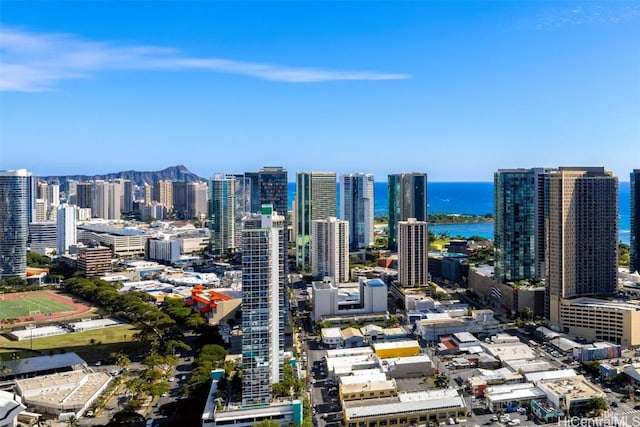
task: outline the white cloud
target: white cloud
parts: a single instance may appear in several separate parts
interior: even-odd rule
[[[34,33],[4,26],[0,28],[0,91],[40,92],[53,89],[61,80],[84,78],[98,71],[131,69],[136,70],[200,70],[242,75],[272,81],[297,83],[308,82],[321,82],[343,80],[393,80],[410,78],[408,74],[386,73],[371,71],[345,71],[316,68],[285,66],[275,64],[246,62],[220,58],[195,58],[182,55],[175,49],[152,46],[128,46],[105,42],[86,40],[70,34]]]
[[[602,5],[594,4],[584,4],[580,7],[566,8],[554,10],[548,12],[537,16],[533,28],[540,30],[555,30],[567,27],[596,24],[612,24],[629,21],[638,18],[640,14],[637,3],[607,4]]]

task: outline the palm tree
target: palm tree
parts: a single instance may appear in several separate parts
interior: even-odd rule
[[[74,416],[76,415],[72,415],[67,421],[67,426],[70,427],[78,427],[79,425],[79,420]]]

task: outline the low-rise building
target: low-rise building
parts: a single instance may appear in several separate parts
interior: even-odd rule
[[[402,340],[404,341],[379,342],[372,344],[372,348],[377,356],[382,359],[413,356],[416,356],[420,354],[420,346],[418,341],[414,340]]]
[[[227,320],[231,319],[235,319],[237,313],[240,309],[242,301],[240,298],[233,298],[216,290],[206,289],[203,285],[198,285],[193,287],[190,298],[185,303],[207,320],[210,325],[226,324]]]
[[[504,411],[508,412],[514,410],[519,407],[526,407],[533,400],[546,398],[546,395],[544,391],[530,383],[515,383],[488,387],[484,390],[484,394],[488,407],[491,412]]]
[[[322,342],[326,347],[330,348],[334,348],[342,346],[342,334],[340,328],[334,327],[329,328],[321,328],[321,338]]]
[[[563,410],[570,415],[580,414],[586,412],[589,408],[591,400],[596,397],[604,397],[603,393],[582,376],[576,376],[572,377],[555,379],[544,379],[536,382],[536,386],[545,393],[548,401],[555,407]]]
[[[16,380],[16,390],[29,410],[46,414],[58,415],[64,413],[73,413],[76,418],[80,417],[98,398],[106,388],[112,379],[110,375],[103,372],[93,373],[82,371],[70,371],[24,379]]]
[[[289,400],[277,401],[271,404],[258,407],[245,407],[228,405],[224,407],[218,407],[216,398],[218,391],[217,386],[218,380],[214,380],[211,385],[201,419],[202,421],[202,427],[216,427],[220,426],[239,427],[249,427],[267,420],[273,421],[284,427],[292,423],[296,425],[301,425],[303,421],[303,408],[302,401],[298,400]]]
[[[433,364],[430,358],[426,355],[418,355],[416,356],[402,357],[387,359],[382,359],[381,364],[383,370],[389,378],[413,378],[433,375],[434,371]]]
[[[342,342],[345,347],[349,348],[356,347],[360,347],[364,345],[364,338],[362,334],[358,328],[349,327],[341,330],[342,338]]]
[[[22,402],[21,398],[13,393],[0,390],[0,426],[5,427],[14,427],[18,426],[18,418],[19,414],[26,410],[26,406]]]
[[[366,342],[370,343],[378,341],[384,340],[385,336],[383,328],[379,326],[373,324],[369,324],[361,328],[360,331],[364,338]]]
[[[446,423],[449,418],[454,419],[465,418],[468,411],[462,398],[455,389],[445,389],[406,393],[400,393],[396,396],[375,399],[344,401],[344,426],[349,427],[357,427],[361,426],[374,427],[392,426],[403,427],[418,425],[425,425],[429,423]]]
[[[338,285],[331,278],[326,278],[322,281],[313,282],[313,321],[320,321],[330,317],[343,316],[349,316],[380,313],[386,315],[387,309],[387,286],[381,279],[368,279],[361,277],[357,284],[344,284]]]
[[[394,380],[385,380],[387,379],[374,381],[370,380],[366,381],[344,384],[340,384],[340,397],[342,401],[373,399],[388,397],[393,397],[397,395],[397,387]]]

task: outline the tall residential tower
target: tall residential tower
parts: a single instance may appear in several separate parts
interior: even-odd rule
[[[374,178],[372,174],[359,173],[342,175],[340,179],[340,218],[349,222],[349,243],[352,248],[361,248],[373,245],[374,241]]]
[[[414,218],[410,218],[406,221],[399,221],[398,226],[398,278],[399,284],[403,287],[412,287],[424,285],[428,283],[428,230],[426,221],[419,221]]]
[[[398,247],[398,222],[414,218],[419,221],[427,221],[427,173],[422,173],[415,172],[411,173],[393,174],[388,176],[388,209],[389,213],[388,224],[388,245],[390,250],[395,251]]]
[[[336,174],[332,172],[298,172],[296,179],[296,196],[294,208],[295,217],[294,230],[296,237],[296,254],[297,264],[301,269],[310,267],[310,256],[311,224],[313,220],[336,216]]]
[[[495,279],[501,283],[512,282],[528,279],[540,278],[544,276],[544,174],[548,171],[539,167],[534,169],[505,169],[497,171],[494,175]]]
[[[230,177],[220,174],[215,176],[210,181],[209,213],[210,219],[209,224],[211,244],[211,250],[215,253],[220,254],[236,250],[235,218],[236,210],[235,204],[236,200],[236,180],[232,177]]]
[[[28,181],[29,173],[24,169],[0,171],[0,279],[26,276],[26,263],[27,243],[29,232],[28,223]]]
[[[327,217],[329,218],[312,221],[311,246],[312,244],[311,257],[312,275],[321,280],[325,277],[331,277],[337,282],[345,282],[349,280],[349,222],[332,217]]]
[[[546,316],[552,324],[560,324],[560,300],[586,296],[606,296],[615,291],[617,282],[618,204],[618,180],[612,173],[601,167],[562,167],[555,171],[549,172],[545,179],[546,198],[545,206],[547,251],[545,258],[546,280]]]
[[[244,219],[242,237],[242,316],[242,401],[243,405],[260,405],[270,403],[272,398],[272,384],[279,382],[282,377],[284,345],[284,323],[285,319],[284,298],[286,252],[282,250],[285,237],[284,218],[274,211],[272,205],[263,205],[259,214],[251,214]]]
[[[640,169],[634,169],[630,176],[631,206],[630,204],[631,225],[630,248],[630,272],[633,273],[640,270]]]

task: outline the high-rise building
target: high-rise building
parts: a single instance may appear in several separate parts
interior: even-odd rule
[[[36,199],[35,202],[35,221],[32,222],[43,222],[47,221],[47,204],[45,199]]]
[[[76,188],[77,206],[80,208],[91,208],[93,213],[93,197],[94,191],[92,182],[77,182]]]
[[[497,171],[494,175],[494,203],[495,279],[501,283],[511,282],[544,277],[544,175],[548,170],[540,168],[533,169],[505,169]]]
[[[188,197],[188,181],[173,181],[172,184],[174,214],[180,219],[187,219]]]
[[[108,219],[120,219],[122,210],[121,207],[121,202],[123,198],[122,192],[123,184],[119,182],[111,182],[108,186]]]
[[[389,207],[388,230],[388,246],[390,250],[395,251],[398,247],[398,222],[414,218],[419,221],[427,221],[427,173],[422,173],[415,172],[411,173],[393,174],[388,176],[388,203]]]
[[[27,242],[29,233],[28,224],[28,181],[29,173],[24,169],[0,171],[0,279],[26,276],[26,262]]]
[[[95,194],[93,207],[92,209],[93,217],[107,219],[109,219],[109,195],[110,191],[108,182],[101,180],[96,180],[94,183],[94,194]]]
[[[59,206],[57,211],[56,232],[56,243],[57,241],[56,249],[57,255],[62,255],[68,252],[70,246],[77,244],[76,213],[76,207],[64,204]]]
[[[41,199],[48,203],[48,183],[43,181],[38,181],[37,184],[37,192],[36,197],[37,199]]]
[[[60,185],[56,183],[48,184],[47,193],[47,198],[48,206],[54,207],[56,210],[60,203]]]
[[[348,221],[338,219],[334,217],[327,217],[329,218],[312,221],[311,243],[312,247],[311,252],[311,257],[312,275],[317,278],[331,277],[337,282],[345,282],[349,280],[349,229],[350,225]]]
[[[630,185],[631,199],[630,210],[631,224],[630,247],[630,272],[633,273],[640,270],[640,169],[634,169],[630,176]]]
[[[236,182],[234,178],[219,174],[210,180],[209,215],[209,222],[211,249],[213,253],[220,254],[236,250],[235,220],[236,208],[235,209],[236,195]]]
[[[272,384],[279,382],[282,377],[284,345],[284,321],[285,317],[284,302],[285,269],[286,255],[282,250],[285,236],[284,218],[274,211],[272,205],[264,205],[259,214],[248,215],[243,222],[242,245],[242,368],[243,372],[242,383],[242,405],[257,405],[270,403],[272,398]]]
[[[250,186],[249,196],[251,209],[252,214],[258,211],[263,204],[272,204],[275,210],[286,219],[288,207],[288,193],[287,172],[283,167],[270,166],[266,166],[257,172],[245,172],[245,179],[250,180],[244,183]]]
[[[77,205],[77,187],[78,181],[76,180],[71,179],[67,179],[65,189],[66,203],[69,204],[73,205]]]
[[[151,204],[152,198],[152,187],[149,183],[144,183],[143,186],[143,195],[144,205],[148,205]]]
[[[311,224],[313,220],[322,219],[336,216],[336,174],[333,172],[298,172],[296,179],[295,219],[294,230],[296,237],[296,251],[297,265],[302,269],[310,267],[310,258]]]
[[[352,248],[361,248],[373,245],[374,241],[374,178],[372,174],[359,173],[357,174],[346,174],[341,176],[340,182],[341,186],[340,199],[340,218],[349,222],[349,243]]]
[[[196,218],[203,219],[206,217],[208,210],[208,185],[204,182],[193,182],[188,189],[189,193],[188,216],[190,218]]]
[[[402,221],[398,222],[398,276],[399,284],[403,287],[413,287],[423,285],[428,283],[428,232],[426,221],[419,221],[414,218],[410,218],[406,221]]]
[[[27,214],[28,222],[36,222],[36,205],[37,187],[38,177],[28,174],[27,181]]]
[[[168,180],[159,180],[153,184],[152,193],[152,200],[160,203],[166,206],[168,210],[173,210],[173,185],[172,181]]]
[[[545,258],[546,280],[546,316],[552,324],[559,324],[561,300],[586,296],[606,296],[615,291],[617,282],[618,204],[618,180],[612,173],[601,167],[562,167],[555,171],[548,172],[545,177],[546,254]]]
[[[122,183],[123,189],[121,209],[122,211],[128,213],[133,212],[134,188],[133,184],[131,180],[125,179],[127,180],[123,180],[123,185]]]

